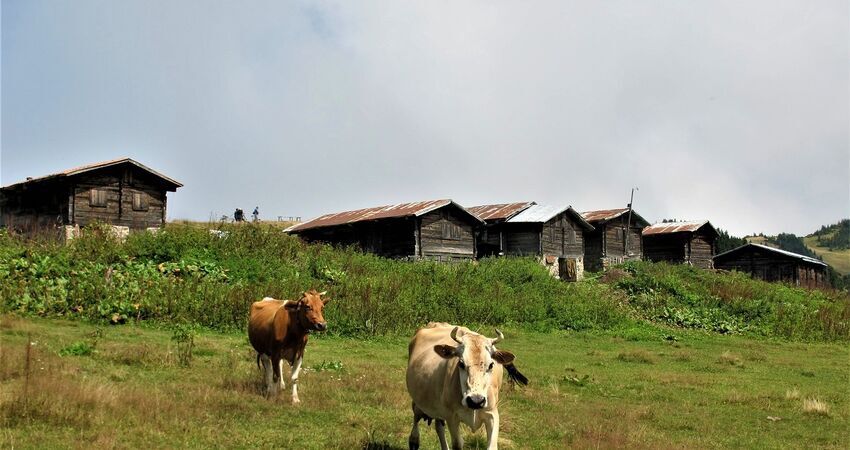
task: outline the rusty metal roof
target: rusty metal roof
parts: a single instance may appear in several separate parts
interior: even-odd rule
[[[547,222],[561,213],[565,212],[576,220],[580,224],[589,231],[595,228],[586,221],[584,217],[570,206],[562,207],[547,205],[534,204],[507,220],[508,223],[543,223]]]
[[[584,218],[593,225],[610,221],[628,213],[629,208],[618,208],[616,209],[612,209],[589,211],[581,213]],[[646,226],[650,224],[644,218],[634,211],[632,211],[632,218],[636,220],[635,224],[639,222]]]
[[[658,223],[644,228],[642,233],[644,236],[685,232],[695,232],[707,224],[716,235],[717,232],[707,219],[702,221],[673,222],[665,223]]]
[[[55,178],[72,176],[94,170],[108,167],[126,163],[131,164],[156,176],[175,186],[176,188],[184,185],[130,158],[125,157],[117,159],[99,162],[76,167],[59,172],[39,177],[29,179],[3,187],[2,189],[17,187],[32,183],[40,182]]]
[[[486,222],[493,222],[501,220],[506,220],[512,217],[531,206],[535,204],[535,202],[517,202],[515,203],[481,205],[468,208],[468,211],[474,214]]]
[[[760,244],[749,243],[736,248],[717,255],[714,258],[716,259],[723,256],[735,253],[747,248],[753,248],[753,247],[797,259],[810,263],[825,266],[827,266],[827,264],[817,259],[807,256],[780,249]]]
[[[452,204],[466,213],[477,222],[482,222],[479,218],[461,206],[449,199],[435,200],[382,206],[342,212],[327,214],[308,221],[293,225],[284,231],[291,233],[316,228],[334,226],[366,221],[414,216],[420,216],[435,210]]]

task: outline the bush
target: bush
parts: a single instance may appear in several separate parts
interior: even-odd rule
[[[207,229],[185,225],[170,225],[158,233],[133,233],[122,244],[98,227],[86,228],[79,239],[67,246],[42,242],[25,242],[0,231],[0,310],[27,314],[89,319],[117,325],[133,321],[155,321],[168,324],[189,323],[220,330],[244,330],[250,304],[266,296],[289,299],[310,288],[328,291],[333,301],[325,310],[331,333],[350,336],[408,333],[430,321],[445,321],[478,327],[508,324],[544,331],[625,329],[645,322],[724,333],[749,333],[798,339],[848,339],[850,335],[850,302],[846,292],[810,291],[756,281],[742,274],[715,273],[686,266],[641,262],[627,263],[611,275],[570,284],[553,279],[534,258],[488,258],[474,262],[443,264],[428,261],[406,262],[382,258],[348,249],[308,244],[266,225],[223,226],[221,235],[210,234]]]

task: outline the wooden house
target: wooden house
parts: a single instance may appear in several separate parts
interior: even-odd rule
[[[310,242],[323,242],[337,245],[354,246],[364,251],[391,258],[432,259],[443,261],[473,259],[476,255],[475,231],[482,224],[481,220],[456,203],[450,200],[435,200],[376,207],[329,214],[290,227],[286,231]]]
[[[468,208],[469,211],[477,216],[484,222],[484,226],[479,228],[477,235],[477,248],[479,257],[499,256],[507,254],[507,244],[505,239],[504,224],[507,220],[513,217],[529,207],[536,204],[535,202],[519,202],[514,203],[483,205]]]
[[[498,242],[499,254],[510,256],[538,256],[551,273],[563,280],[574,281],[583,278],[584,234],[594,229],[580,214],[571,207],[557,207],[532,203],[527,204],[483,205],[470,209],[480,212],[491,221],[484,229],[485,236],[479,236],[479,242],[486,242],[491,250]],[[508,218],[494,219],[502,214]],[[494,211],[486,215],[485,211]]]
[[[644,228],[642,234],[644,259],[652,261],[663,261],[688,264],[701,268],[708,269],[713,268],[713,257],[716,251],[717,231],[708,221],[695,221],[691,222],[680,222],[660,223]]]
[[[813,288],[828,287],[827,264],[814,258],[763,245],[750,243],[718,255],[714,257],[714,267],[718,269],[733,270],[750,274],[754,278],[772,282],[783,282],[802,287]]]
[[[109,224],[127,231],[162,227],[166,220],[167,192],[175,192],[182,184],[130,158],[124,158],[82,166],[13,184],[0,188],[0,225],[19,232],[29,234],[81,227],[97,221]]]
[[[581,214],[595,229],[585,234],[585,252],[584,265],[585,269],[593,271],[603,270],[611,265],[619,264],[627,260],[641,259],[643,255],[642,232],[645,227],[650,226],[648,222],[634,211],[627,208],[588,211]]]

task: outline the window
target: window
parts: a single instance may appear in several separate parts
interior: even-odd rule
[[[132,209],[135,211],[148,211],[148,198],[147,194],[140,192],[134,192],[132,198]]]
[[[107,191],[102,189],[90,189],[90,207],[107,207]]]
[[[455,224],[450,222],[444,221],[441,225],[441,233],[443,239],[452,240],[461,240],[462,238],[463,232],[461,227]]]

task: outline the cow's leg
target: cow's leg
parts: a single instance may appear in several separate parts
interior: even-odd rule
[[[447,421],[452,443],[452,450],[461,450],[463,447],[463,439],[461,433],[460,426],[460,422],[457,418]]]
[[[413,417],[413,424],[411,432],[409,438],[409,450],[418,450],[420,446],[419,421],[425,417],[424,413],[413,403],[412,405]]]
[[[448,450],[448,447],[445,434],[445,426],[446,424],[444,420],[440,419],[436,419],[435,428],[440,442],[441,450]]]
[[[486,429],[488,440],[488,450],[498,450],[499,419],[499,415],[497,411],[495,411],[490,414],[488,418],[485,418],[484,422]]]
[[[272,363],[270,358],[267,355],[263,354],[259,357],[262,363],[264,374],[265,388],[265,392],[266,396],[270,396],[272,394],[273,374],[271,365]]]
[[[273,377],[271,385],[273,390],[274,390],[274,394],[277,394],[281,381],[282,372],[281,371],[281,360],[279,356],[273,356],[271,360],[271,368],[273,372]]]
[[[298,396],[297,388],[297,384],[302,364],[303,356],[298,356],[295,360],[291,372],[292,396],[292,404],[299,404],[300,400]]]
[[[281,390],[285,389],[285,383],[282,376],[283,372],[283,367],[284,361],[282,358],[278,363],[279,368],[278,370],[281,375],[279,378],[279,389]]]

